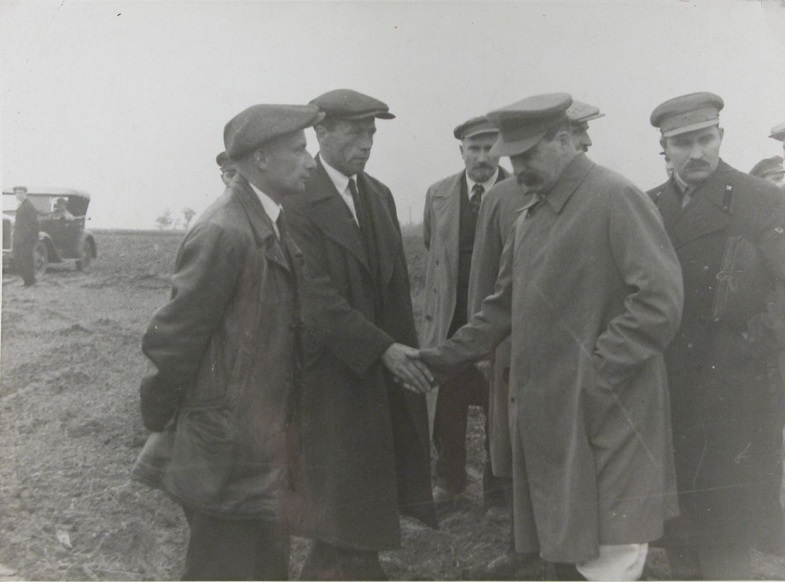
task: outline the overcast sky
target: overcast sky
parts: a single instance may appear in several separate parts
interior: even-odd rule
[[[592,159],[622,173],[646,190],[665,178],[656,129],[649,126],[650,111],[666,98],[707,89],[725,98],[723,159],[746,172],[761,158],[783,153],[779,143],[767,138],[770,127],[785,121],[785,5],[778,0],[648,0],[516,2],[178,2],[148,1],[0,0],[0,174],[3,187],[31,184],[85,189],[92,194],[93,228],[154,228],[155,218],[167,208],[178,215],[185,206],[201,211],[224,189],[213,158],[223,147],[223,125],[237,112],[255,103],[305,103],[328,89],[353,88],[387,102],[397,119],[377,122],[378,131],[367,171],[392,187],[402,222],[420,222],[426,187],[463,167],[452,128],[466,119],[537,93],[563,91],[600,107],[607,116],[591,123]],[[309,129],[310,153],[318,152]]]

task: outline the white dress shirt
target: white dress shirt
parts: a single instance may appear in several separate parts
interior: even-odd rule
[[[498,177],[499,171],[497,166],[497,168],[493,175],[486,181],[482,183],[479,183],[484,189],[482,196],[483,198],[490,188],[495,184]],[[472,195],[474,185],[478,183],[474,181],[469,177],[468,172],[466,172],[467,194],[470,200]]]
[[[280,240],[280,235],[277,224],[277,220],[282,210],[281,206],[273,200],[267,195],[255,186],[249,182],[253,190],[257,195],[266,213],[272,222],[275,235],[278,240]]]
[[[356,183],[356,175],[348,177],[331,166],[320,156],[323,167],[348,207],[355,221],[359,225],[357,215],[349,184],[350,179],[355,179],[355,185]]]

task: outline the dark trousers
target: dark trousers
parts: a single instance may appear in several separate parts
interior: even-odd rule
[[[299,580],[387,580],[387,576],[380,565],[378,551],[358,550],[340,547],[314,539],[306,557],[299,576]]]
[[[475,367],[470,368],[442,384],[438,393],[434,418],[433,439],[437,454],[436,467],[437,484],[454,493],[462,493],[467,486],[466,463],[467,457],[466,444],[468,413],[469,405],[480,405],[483,409],[485,420],[484,426],[485,436],[484,442],[486,457],[483,475],[483,499],[486,506],[496,505],[504,506],[503,488],[491,471],[488,426],[489,391],[487,381]]]
[[[184,509],[190,528],[190,536],[182,580],[288,580],[288,567],[289,541],[278,525],[267,521],[251,519],[245,520],[233,520],[214,517],[192,510]]]
[[[16,268],[23,280],[25,286],[30,286],[36,283],[34,259],[34,244],[19,244],[14,247],[14,260]]]

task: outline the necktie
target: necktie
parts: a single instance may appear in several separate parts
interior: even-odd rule
[[[472,188],[472,195],[470,199],[471,207],[472,212],[474,216],[478,215],[481,203],[482,197],[485,191],[483,186],[479,184],[475,184]]]
[[[360,198],[359,193],[355,180],[351,177],[348,184],[354,205],[355,213],[355,218],[361,229],[363,227],[362,210],[362,206]]]
[[[278,241],[283,242],[285,235],[286,229],[285,222],[283,216],[283,212],[281,212],[276,220],[276,225],[278,232]]]
[[[694,188],[690,186],[683,192],[682,199],[682,209],[686,208],[686,207],[691,201],[693,197],[694,192]]]

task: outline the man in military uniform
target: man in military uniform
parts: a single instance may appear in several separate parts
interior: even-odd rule
[[[221,172],[221,180],[227,187],[237,172],[234,162],[230,159],[224,150],[217,155],[216,160]]]
[[[428,251],[425,290],[425,303],[421,328],[422,347],[435,347],[449,337],[468,320],[468,289],[478,215],[483,196],[495,184],[509,176],[499,165],[499,158],[489,154],[499,132],[486,117],[475,117],[460,124],[453,131],[453,136],[461,142],[459,148],[465,167],[462,171],[439,181],[429,187],[425,199],[423,230],[424,243]],[[503,490],[491,471],[488,431],[488,384],[479,369],[469,368],[464,373],[453,378],[445,386],[428,394],[429,408],[433,399],[433,440],[437,454],[434,499],[437,503],[452,500],[464,492],[467,485],[466,463],[467,457],[466,445],[468,410],[471,405],[481,406],[485,415],[485,442],[486,458],[483,475],[483,501],[485,510],[504,506]]]
[[[711,93],[692,93],[666,101],[652,111],[650,122],[661,131],[660,143],[673,167],[673,179],[649,192],[659,210],[681,264],[685,291],[684,313],[678,333],[665,353],[671,397],[675,454],[681,516],[668,524],[666,544],[674,578],[749,579],[752,575],[750,546],[773,542],[783,545],[783,514],[778,502],[782,465],[783,391],[776,360],[783,352],[781,291],[785,282],[785,199],[775,185],[735,170],[719,158],[724,133],[718,122],[724,100]]]
[[[400,546],[399,510],[435,526],[430,477],[430,447],[425,396],[431,374],[416,358],[416,336],[405,256],[393,197],[388,187],[363,171],[371,153],[377,119],[394,119],[386,103],[350,89],[337,89],[311,100],[327,117],[314,127],[320,148],[316,168],[303,196],[288,198],[284,204],[291,229],[305,256],[307,278],[303,309],[311,340],[306,345],[306,376],[301,409],[304,510],[292,523],[296,532],[314,540],[299,577],[306,580],[385,579],[377,553]],[[393,377],[425,390],[418,394],[394,382]]]
[[[497,277],[503,248],[513,225],[531,199],[524,186],[514,176],[497,183],[483,198],[478,219],[474,250],[472,258],[468,297],[470,315],[479,312],[485,298],[492,295]],[[489,358],[475,365],[485,372],[489,383],[489,426],[490,454],[493,474],[502,482],[510,514],[513,510],[512,485],[512,445],[509,428],[509,381],[511,361],[511,343],[508,337],[494,351]],[[506,552],[490,562],[481,575],[484,579],[522,579],[534,572],[538,566],[535,554],[522,555],[515,551],[514,532],[513,527],[509,547]],[[570,122],[570,138],[577,152],[587,152],[592,143],[588,134],[589,122],[605,115],[596,107],[574,99],[566,114]]]
[[[23,286],[30,287],[36,283],[34,251],[39,239],[39,222],[36,209],[27,197],[27,188],[23,186],[14,187],[14,192],[19,203],[15,215],[15,220],[13,232],[12,245],[15,266],[23,280]]]
[[[442,380],[489,353],[511,334],[510,431],[512,436],[515,543],[519,553],[539,552],[548,562],[568,563],[554,574],[565,579],[628,580],[640,578],[648,550],[648,543],[662,536],[663,520],[676,514],[675,491],[668,396],[662,352],[677,329],[683,298],[678,262],[657,212],[644,193],[623,177],[594,163],[576,149],[566,112],[573,99],[567,93],[536,95],[487,115],[501,131],[492,153],[509,156],[516,176],[533,198],[511,229],[503,251],[494,293],[483,301],[481,311],[440,347],[421,351],[422,359]]]

